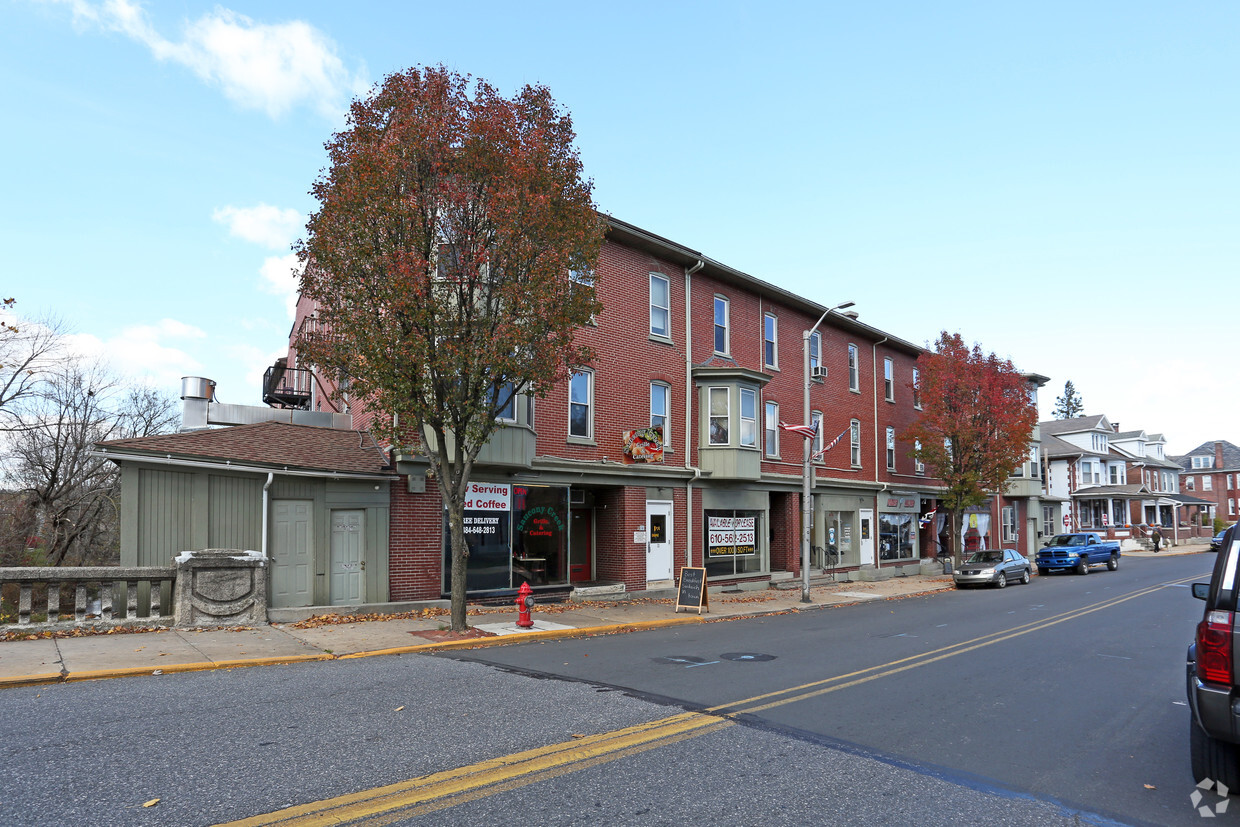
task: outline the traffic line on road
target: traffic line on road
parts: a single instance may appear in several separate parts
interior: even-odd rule
[[[697,712],[689,712],[619,730],[534,749],[427,776],[227,823],[217,827],[325,827],[329,825],[352,825],[372,827],[526,785],[732,726],[732,720]]]
[[[223,824],[216,827],[344,827],[377,827],[546,780],[724,729],[737,723],[736,719],[874,681],[1041,630],[1154,593],[1160,589],[1197,579],[1193,577],[1179,581],[1155,585],[1079,608],[913,656],[695,712],[687,712],[648,723],[521,752],[455,769]]]

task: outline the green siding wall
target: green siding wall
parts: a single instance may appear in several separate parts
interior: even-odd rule
[[[261,550],[263,481],[255,478],[243,478],[211,475],[209,484],[208,547],[253,550]]]
[[[194,548],[192,543],[193,525],[193,488],[195,474],[166,470],[142,469],[139,475],[139,485],[137,530],[138,566],[170,566],[174,557],[182,551]]]

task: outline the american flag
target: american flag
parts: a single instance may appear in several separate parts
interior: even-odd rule
[[[851,430],[851,425],[843,430],[840,434],[827,445],[813,455],[814,459],[820,458],[827,452],[837,445]]]
[[[813,439],[817,436],[816,425],[790,425],[780,420],[779,425],[781,429],[799,434],[808,439]]]
[[[921,517],[919,519],[919,528],[925,528],[933,519],[937,511],[937,508],[931,510]]]

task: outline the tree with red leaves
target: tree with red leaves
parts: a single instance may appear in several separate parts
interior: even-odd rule
[[[499,426],[496,418],[520,394],[543,395],[573,368],[590,364],[594,354],[574,341],[575,331],[599,311],[592,277],[605,227],[593,204],[591,182],[583,177],[570,116],[560,110],[545,87],[528,85],[508,99],[487,84],[436,66],[392,74],[365,99],[353,102],[346,129],[326,144],[331,163],[312,187],[320,208],[307,221],[307,238],[296,246],[304,267],[300,291],[318,304],[317,330],[296,342],[301,357],[332,375],[348,379],[348,392],[377,414],[376,422],[391,446],[424,455],[446,505],[451,545],[451,629],[464,631],[467,549],[462,514],[474,460]]]
[[[969,348],[959,335],[943,331],[933,350],[920,356],[919,394],[924,410],[905,436],[920,445],[913,453],[929,466],[929,471],[944,483],[938,506],[946,511],[950,550],[956,550],[956,522],[964,509],[984,503],[991,494],[1005,492],[1012,472],[1028,458],[1033,429],[1037,422],[1037,411],[1029,391],[1029,381],[1017,371],[1010,361],[983,352],[979,344]]]

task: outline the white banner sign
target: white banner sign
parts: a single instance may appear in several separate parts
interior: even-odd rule
[[[509,511],[511,500],[511,486],[506,484],[478,483],[470,482],[468,486],[464,507],[464,511]]]

